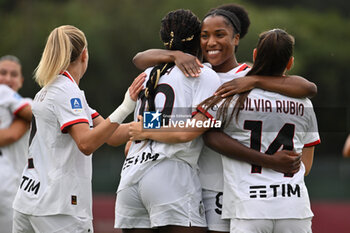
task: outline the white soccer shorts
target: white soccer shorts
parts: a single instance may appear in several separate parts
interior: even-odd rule
[[[44,232],[57,233],[93,233],[93,229],[92,220],[68,215],[37,216],[28,215],[18,212],[19,211],[14,211],[13,229],[13,233],[40,233]]]
[[[222,203],[223,193],[221,192],[214,191],[203,189],[202,191],[203,201],[205,209],[205,213],[208,227],[208,230],[222,232],[229,232],[230,230],[230,219],[221,219],[222,207]]]
[[[243,219],[231,219],[230,233],[267,233],[265,232],[274,233],[313,233],[311,228],[312,222],[311,223],[312,218],[306,218],[304,219],[276,219],[272,220],[268,219],[253,219],[249,220]]]
[[[132,228],[148,228],[172,225],[190,227],[188,226],[207,227],[206,223],[200,183],[199,180],[197,170],[193,168],[185,162],[181,161],[166,159],[149,170],[141,179],[137,184],[119,191],[117,195],[115,213],[115,228],[129,229]]]

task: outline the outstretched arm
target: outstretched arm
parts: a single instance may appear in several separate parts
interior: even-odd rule
[[[97,149],[106,142],[113,143],[116,142],[110,142],[110,138],[115,132],[119,127],[128,115],[134,111],[136,104],[136,99],[139,92],[142,88],[142,83],[144,82],[146,74],[142,72],[133,82],[124,96],[124,100],[120,106],[105,120],[100,116],[94,119],[94,127],[91,131],[88,124],[77,124],[73,125],[68,128],[68,132],[72,137],[76,143],[80,151],[86,155],[89,155]]]
[[[17,141],[28,131],[30,127],[30,123],[24,120],[19,118],[15,118],[11,125],[10,124],[9,128],[4,129],[0,129],[0,147],[6,146],[13,143]]]
[[[186,127],[188,128],[180,127],[163,127],[160,129],[151,130],[143,129],[142,124],[143,120],[142,116],[139,116],[139,121],[130,123],[129,132],[131,140],[142,140],[149,139],[160,142],[167,143],[179,143],[188,142],[194,139],[209,129],[204,127]],[[206,116],[201,113],[197,113],[192,120],[199,121],[203,121],[207,120]]]
[[[184,53],[181,51],[174,50],[158,49],[150,49],[145,51],[137,53],[133,59],[133,64],[139,69],[143,70],[149,67],[155,66],[155,65],[163,63],[169,63],[174,62],[187,77],[190,76],[195,77],[199,76],[200,71],[201,73],[200,67],[204,67],[198,59],[198,58],[190,54]]]
[[[216,91],[215,95],[221,95],[222,97],[226,97],[235,94],[244,92],[250,90],[254,88],[260,88],[266,90],[276,92],[288,96],[297,98],[310,97],[314,97],[317,93],[317,87],[315,84],[300,76],[287,76],[283,77],[277,76],[262,76],[254,75],[240,78],[234,79],[225,83]]]
[[[224,132],[217,130],[210,130],[203,135],[204,142],[207,146],[221,154],[231,158],[253,164],[259,165],[266,168],[270,168],[276,171],[284,173],[295,173],[299,170],[300,166],[301,156],[291,151],[280,151],[271,156],[257,151],[249,148],[243,145],[236,140],[232,138]]]

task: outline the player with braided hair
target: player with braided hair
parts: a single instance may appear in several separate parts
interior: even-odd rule
[[[288,79],[282,80],[277,77],[268,77],[252,76],[241,79],[239,77],[245,76],[250,68],[245,64],[238,64],[235,54],[237,50],[239,42],[247,33],[250,23],[248,14],[242,6],[235,4],[226,4],[210,10],[202,21],[201,36],[201,47],[204,59],[210,63],[221,79],[222,83],[232,80],[230,85],[226,85],[224,88],[235,87],[235,91],[243,91],[256,85],[264,89],[268,89],[297,97],[301,96],[312,95],[315,85],[299,77],[288,77]],[[209,148],[205,146],[202,151],[199,159],[200,179],[203,190],[203,198],[208,226],[209,232],[229,232],[229,220],[221,220],[223,181],[221,156]],[[199,74],[196,67],[199,62],[197,58],[193,59],[191,55],[183,53],[180,51],[151,49],[137,54],[134,59],[135,65],[140,68],[162,62],[175,62],[187,76],[195,76]],[[231,155],[240,160],[257,163],[257,158],[262,159],[259,163],[261,165],[278,169],[282,172],[293,171],[298,168],[299,157],[289,151],[284,154],[277,152],[280,156],[273,156],[281,159],[273,162],[268,160],[272,159],[243,147],[225,134],[219,136],[226,137],[228,143],[232,143],[231,151]],[[148,134],[144,131],[141,133],[135,125],[135,129],[131,129],[134,139],[148,138],[165,142],[178,142],[176,139],[177,135],[173,133],[164,134],[158,137],[156,133]],[[290,82],[291,85],[286,85],[285,82]],[[178,137],[184,138],[184,134]],[[234,93],[230,88],[230,93]]]
[[[206,232],[206,222],[197,167],[197,161],[203,144],[202,139],[200,138],[187,143],[173,144],[160,143],[155,141],[133,142],[127,156],[122,169],[120,183],[118,187],[115,214],[115,228],[122,228],[124,232],[170,232]],[[151,110],[154,118],[158,118],[162,114],[166,126],[170,120],[190,119],[193,111],[200,102],[213,94],[220,84],[219,78],[213,70],[206,66],[201,69],[201,73],[197,79],[188,79],[174,63],[165,63],[145,70],[148,78],[144,91],[140,93],[135,112],[135,119]],[[180,9],[169,13],[162,19],[161,24],[160,36],[168,50],[180,50],[198,57],[199,51],[200,21],[191,11]]]

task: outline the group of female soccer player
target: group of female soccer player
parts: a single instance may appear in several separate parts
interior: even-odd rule
[[[13,232],[92,232],[91,154],[105,142],[116,147],[132,139],[123,167],[115,207],[115,228],[120,228],[127,233],[170,232],[311,232],[312,213],[303,177],[311,169],[314,147],[320,142],[317,130],[317,125],[311,102],[306,97],[316,94],[316,86],[299,76],[285,76],[285,72],[292,67],[294,38],[283,30],[275,29],[262,33],[253,54],[254,62],[253,67],[237,62],[235,54],[240,40],[247,33],[250,22],[247,12],[241,6],[230,4],[211,9],[201,22],[191,11],[182,9],[169,12],[161,21],[160,36],[167,50],[150,50],[140,53],[133,60],[138,67],[146,70],[136,78],[127,91],[123,102],[106,120],[89,106],[79,84],[88,66],[88,57],[87,41],[83,32],[75,27],[67,25],[56,28],[50,33],[40,62],[35,72],[35,80],[42,88],[35,96],[32,106],[33,117],[31,130],[28,160],[23,172],[13,206],[14,210]],[[202,127],[176,128],[167,125],[176,115],[198,122],[209,120],[223,122],[219,130]],[[165,122],[161,129],[150,132],[142,129],[142,115],[146,112],[162,113]],[[135,122],[122,124],[125,118],[134,111]],[[207,63],[201,64],[202,55]],[[244,92],[238,95],[231,95],[238,92]]]

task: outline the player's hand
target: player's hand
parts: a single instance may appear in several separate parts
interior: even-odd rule
[[[201,69],[199,68],[203,67],[203,66],[199,60],[198,59],[198,58],[190,54],[181,52],[179,52],[174,55],[175,59],[175,63],[179,68],[185,75],[187,77],[191,76],[192,77],[198,77],[201,71]]]
[[[130,86],[129,88],[129,92],[130,96],[133,101],[136,101],[138,97],[138,95],[143,88],[143,84],[147,75],[145,74],[147,73],[141,73],[135,78],[133,82]]]
[[[134,141],[139,140],[145,140],[146,138],[144,134],[143,136],[143,118],[140,114],[138,117],[139,122],[131,122],[129,125],[129,132],[130,140]]]
[[[245,92],[250,90],[254,88],[255,82],[255,80],[253,76],[246,76],[248,77],[237,78],[227,82],[223,84],[216,90],[215,95],[223,97],[223,98],[234,95],[235,94]]]
[[[273,162],[271,168],[276,171],[279,172],[283,173],[294,174],[299,171],[301,164],[301,154],[296,153],[292,151],[282,150],[283,151],[279,151],[272,155]]]

